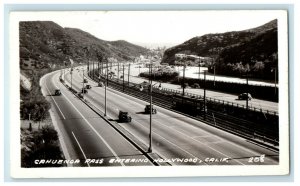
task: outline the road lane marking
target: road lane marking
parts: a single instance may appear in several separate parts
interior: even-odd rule
[[[60,112],[64,120],[65,119],[66,119],[63,113],[58,105],[51,94],[46,84],[45,85],[45,86],[52,99]]]
[[[74,133],[73,132],[72,130],[72,134],[80,149],[86,161],[87,158],[81,146]],[[90,167],[90,165],[87,161],[88,167]]]
[[[225,157],[232,158],[227,155],[211,147],[206,144],[201,142],[202,141],[197,140],[182,132],[173,128],[174,127],[169,127],[166,125],[158,121],[155,121],[160,124],[158,125],[162,125],[166,127],[167,128],[169,128],[187,137],[188,138],[192,139],[192,140],[205,146],[216,152],[217,152],[222,155],[227,156]],[[242,165],[246,165],[241,162],[237,160],[233,159],[235,161]]]
[[[175,144],[163,137],[157,133],[153,131],[152,132],[166,141],[176,147],[188,154],[195,158],[199,159],[201,159],[197,157],[185,150]],[[147,129],[149,129],[147,127],[143,126],[140,122],[136,122],[136,123],[140,123],[138,124]],[[204,163],[206,164],[205,161]]]
[[[116,153],[110,146],[107,142],[97,131],[88,121],[81,113],[73,104],[63,93],[62,94],[66,99],[74,108],[80,115],[91,128],[96,134],[104,143],[109,149],[118,160],[120,160],[120,159]],[[121,162],[120,163],[122,166],[126,166]]]

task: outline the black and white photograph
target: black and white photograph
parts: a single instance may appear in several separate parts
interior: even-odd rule
[[[288,43],[288,19],[286,10],[191,10],[189,11],[64,11],[14,12],[10,14],[10,62],[16,66],[10,73],[16,110],[11,132],[11,175],[17,178],[108,177],[216,176],[257,175],[285,175],[289,173]]]

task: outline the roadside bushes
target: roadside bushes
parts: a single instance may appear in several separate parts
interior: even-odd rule
[[[153,80],[161,81],[163,82],[167,82],[172,80],[178,77],[179,75],[179,73],[177,72],[155,72],[151,74],[152,81]],[[144,73],[140,73],[139,76],[142,77],[149,78],[150,76],[148,72],[142,72]]]
[[[45,167],[49,166],[54,167],[62,166],[63,165],[55,164],[34,164],[35,160],[47,159],[58,160],[64,159],[59,146],[58,135],[54,128],[48,125],[45,126],[41,128],[43,129],[36,131],[31,131],[23,129],[21,129],[21,167]]]

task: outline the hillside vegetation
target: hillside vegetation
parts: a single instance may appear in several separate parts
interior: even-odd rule
[[[28,119],[28,111],[34,109],[47,111],[48,106],[40,91],[39,84],[40,77],[46,73],[59,68],[70,65],[70,58],[77,64],[81,63],[82,64],[87,63],[88,60],[96,60],[98,61],[104,57],[114,58],[120,61],[125,61],[132,60],[136,57],[148,52],[148,50],[144,48],[125,41],[107,41],[99,39],[90,34],[79,29],[71,28],[64,28],[51,21],[28,21],[19,23],[19,30],[20,68],[22,76],[27,78],[32,86],[30,89],[26,88],[24,78],[20,80],[21,82],[21,98],[22,102],[21,109],[21,117],[24,119]],[[41,119],[48,114],[44,113]],[[36,108],[38,104],[41,108]]]
[[[125,41],[107,41],[99,39],[90,34],[79,29],[71,28],[64,28],[53,22],[49,21],[32,21],[28,22],[19,22],[20,38],[20,61],[21,69],[26,67],[41,68],[52,68],[58,65],[64,65],[64,61],[69,64],[69,58],[71,58],[77,63],[85,63],[89,60],[98,60],[98,56],[105,56],[115,58],[121,61],[128,60],[133,60],[133,58],[146,53],[148,50],[144,48]]]
[[[247,74],[255,78],[266,79],[274,79],[274,75],[277,65],[278,46],[277,19],[258,27],[242,31],[238,31],[214,34],[207,34],[199,37],[195,37],[179,45],[173,47],[166,50],[163,57],[162,62],[163,63],[175,64],[175,54],[179,53],[192,55],[196,55],[204,57],[210,57],[214,59],[214,63],[207,64],[210,72],[213,72],[213,66],[215,66],[216,74],[236,76],[243,76]]]

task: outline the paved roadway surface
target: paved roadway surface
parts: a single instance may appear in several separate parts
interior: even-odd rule
[[[59,134],[62,139],[62,145],[66,158],[75,160],[80,159],[81,164],[73,164],[76,166],[116,166],[139,165],[151,165],[145,156],[126,140],[105,121],[92,111],[78,98],[71,93],[63,84],[59,82],[59,77],[60,73],[55,72],[45,76],[42,80],[42,90],[48,101],[50,101],[52,105],[51,110],[55,118],[55,124],[59,129]],[[114,160],[128,159],[126,158],[139,159],[144,163],[109,163],[109,160],[116,159]],[[55,89],[60,89],[62,93],[60,96],[53,96]],[[84,162],[89,158],[90,162]]]
[[[278,164],[279,158],[279,153],[256,144],[239,137],[207,125],[203,123],[156,106],[158,114],[153,115],[152,125],[153,137],[153,152],[157,154],[164,159],[169,160],[171,165],[250,165],[257,164],[270,165]],[[58,81],[59,72],[48,75],[45,82],[50,92],[53,92],[57,85],[62,91],[64,95],[57,97],[52,97],[58,104],[64,114],[69,119],[64,119],[60,111],[57,111],[60,123],[59,127],[63,129],[63,137],[68,138],[67,143],[74,148],[78,155],[81,155],[78,145],[71,132],[74,132],[84,150],[88,156],[97,157],[110,157],[114,156],[110,149],[104,144],[100,136],[105,139],[116,152],[117,156],[142,156],[130,145],[123,139],[108,125],[90,110],[77,98],[68,92]],[[107,88],[107,118],[116,123],[119,110],[128,111],[134,120],[130,123],[120,123],[118,124],[146,145],[149,143],[149,115],[144,113],[144,108],[147,103],[109,88]],[[89,79],[89,83],[92,87],[85,96],[86,99],[101,111],[104,112],[104,87],[97,87],[97,84]],[[79,91],[82,87],[82,71],[75,70],[72,77],[73,88]],[[65,78],[69,85],[71,81],[71,77],[68,72]],[[87,120],[94,127],[92,128],[86,121]],[[190,162],[197,159],[196,163]],[[56,111],[59,108],[55,106]],[[266,157],[259,159],[262,156]]]

